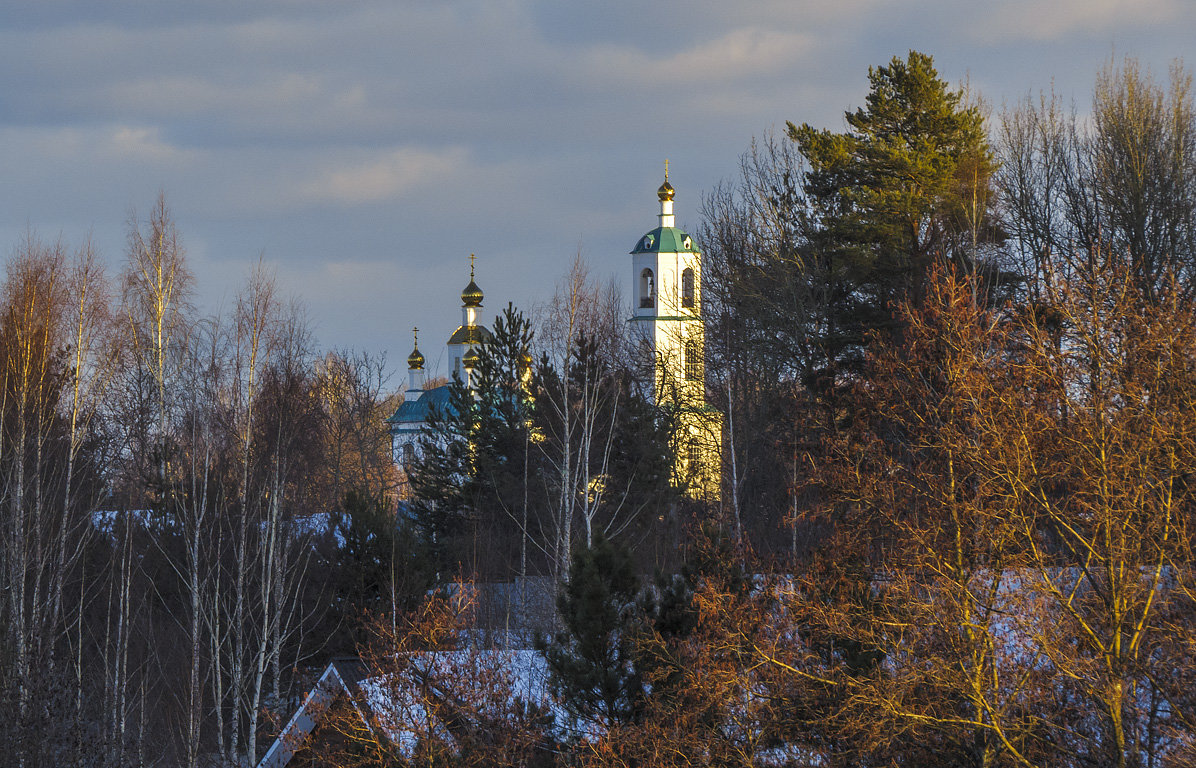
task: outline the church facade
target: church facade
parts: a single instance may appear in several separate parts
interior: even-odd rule
[[[721,473],[722,415],[706,403],[704,353],[704,320],[702,314],[702,255],[690,235],[676,227],[673,206],[675,191],[669,182],[666,163],[665,180],[656,193],[659,203],[658,226],[640,237],[631,252],[632,310],[629,322],[632,338],[638,343],[645,364],[651,367],[650,397],[672,419],[673,483],[692,497],[717,498]],[[408,359],[408,382],[403,401],[388,421],[394,459],[406,472],[418,455],[420,438],[433,408],[446,409],[450,405],[449,384],[426,389],[425,359],[419,349],[417,334],[414,348]],[[484,295],[475,281],[471,255],[470,281],[462,293],[462,322],[446,343],[452,373],[470,386],[481,346],[492,335],[478,320]]]

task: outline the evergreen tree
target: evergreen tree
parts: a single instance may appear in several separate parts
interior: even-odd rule
[[[484,343],[474,372],[476,419],[474,435],[474,464],[472,477],[478,497],[490,507],[491,516],[499,520],[523,506],[524,487],[528,479],[527,462],[533,404],[529,388],[531,359],[529,351],[533,335],[530,324],[520,312],[509,306],[495,319],[493,336]]]
[[[340,621],[349,629],[350,638],[355,645],[367,639],[361,631],[363,623],[371,617],[409,608],[420,600],[429,585],[431,574],[426,553],[408,527],[397,520],[391,506],[359,490],[352,490],[346,496],[343,507],[332,510],[330,523],[338,542],[332,573]]]
[[[632,505],[634,512],[666,510],[677,501],[678,491],[670,482],[674,462],[670,449],[670,435],[674,430],[673,415],[665,413],[649,400],[636,393],[633,377],[620,372],[611,378],[610,386],[618,390],[618,408],[612,419],[612,429],[615,434],[607,467],[609,493],[606,499],[613,509]]]
[[[564,630],[548,640],[541,640],[538,644],[547,661],[553,690],[568,712],[577,720],[604,726],[634,722],[642,711],[645,693],[642,677],[635,662],[635,634],[644,625],[637,601],[639,586],[628,549],[597,535],[591,547],[578,548],[574,553],[567,582],[558,598],[558,611]]]
[[[528,320],[510,304],[496,320],[492,336],[481,344],[473,377],[473,389],[455,375],[445,407],[432,409],[420,442],[419,457],[409,472],[415,499],[412,506],[413,518],[442,568],[469,560],[486,568],[503,570],[497,576],[508,576],[505,570],[515,559],[509,549],[520,536],[517,522],[526,499],[532,402],[526,385],[532,334]],[[468,550],[469,541],[486,543]]]
[[[411,513],[420,531],[435,551],[438,565],[445,574],[460,563],[469,563],[476,579],[523,577],[545,571],[561,577],[569,566],[572,540],[588,541],[596,533],[612,536],[661,517],[655,512],[668,506],[675,496],[669,482],[668,431],[659,411],[636,392],[632,378],[600,351],[600,345],[583,333],[576,336],[567,378],[544,355],[534,370],[530,353],[533,335],[529,322],[510,305],[495,321],[493,335],[482,343],[472,375],[474,388],[455,378],[446,404],[430,415],[419,455],[409,474],[415,498]]]
[[[427,415],[426,427],[420,438],[416,461],[407,470],[413,494],[411,514],[414,525],[430,548],[438,568],[452,563],[449,546],[463,532],[471,508],[472,436],[476,429],[476,411],[472,393],[460,378],[454,374],[445,406],[432,406]]]
[[[544,357],[536,373],[534,392],[542,406],[535,409],[536,425],[545,438],[539,445],[551,482],[550,494],[559,499],[571,496],[580,538],[589,546],[596,531],[609,537],[638,523],[645,512],[667,508],[676,498],[670,480],[673,463],[669,439],[675,428],[675,412],[659,408],[639,392],[632,375],[605,355],[596,339],[580,331],[573,343],[566,377]],[[562,575],[568,564],[562,563]]]
[[[869,71],[870,89],[863,107],[846,112],[847,131],[838,132],[789,123],[786,139],[756,142],[742,160],[743,178],[736,186],[717,190],[707,202],[701,237],[709,264],[704,285],[710,323],[708,364],[718,405],[727,416],[726,452],[744,528],[760,551],[777,551],[779,526],[789,529],[785,548],[796,556],[809,549],[806,540],[825,533],[817,527],[798,523],[821,492],[811,470],[824,462],[823,452],[848,414],[844,388],[863,374],[864,349],[876,333],[883,336],[902,330],[896,311],[905,299],[920,303],[932,265],[945,262],[979,277],[976,299],[993,295],[992,285],[1011,281],[997,266],[1002,233],[995,219],[991,177],[995,169],[981,111],[939,77],[929,55],[913,52]]]
[[[985,248],[1003,238],[990,211],[995,202],[991,179],[996,166],[986,138],[983,116],[977,106],[966,103],[964,92],[953,90],[939,77],[930,56],[912,50],[904,61],[895,56],[889,65],[869,69],[870,90],[864,107],[845,113],[849,129],[845,134],[788,123],[788,133],[809,165],[803,181],[807,246],[823,264],[827,278],[846,281],[833,316],[844,344],[860,344],[869,329],[891,327],[895,305],[907,297],[917,302],[924,291],[928,270],[935,261],[950,261],[970,271],[992,269]]]

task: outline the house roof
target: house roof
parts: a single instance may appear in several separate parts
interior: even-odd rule
[[[395,679],[371,674],[363,662],[356,657],[339,657],[332,660],[316,685],[258,764],[257,768],[284,768],[304,745],[335,699],[346,692],[367,729],[380,728],[381,734],[405,754],[409,754],[416,741],[416,735],[409,730],[409,722],[426,722],[428,714],[417,691],[393,684]],[[544,659],[538,652],[530,650],[503,650],[426,652],[412,655],[411,662],[420,675],[446,676],[451,679],[479,665],[473,672],[503,669],[509,682],[511,695],[524,702],[549,703],[548,671]],[[439,723],[436,728],[452,739],[451,723]],[[563,714],[553,707],[554,717]]]
[[[360,658],[352,656],[342,656],[332,658],[331,664],[335,669],[344,685],[351,690],[356,692],[360,687],[361,682],[369,676],[368,668]]]
[[[337,657],[330,662],[312,690],[308,692],[301,705],[257,764],[257,768],[284,768],[304,744],[335,699],[342,693],[347,692],[368,728],[368,722],[357,703],[361,696],[361,685],[368,677],[368,672],[360,659],[348,657]]]

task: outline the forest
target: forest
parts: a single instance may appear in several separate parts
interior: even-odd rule
[[[915,51],[869,70],[866,103],[846,111],[842,133],[795,122],[750,142],[737,176],[705,194],[701,217],[704,400],[723,415],[718,488],[677,470],[685,393],[647,397],[660,368],[627,329],[625,298],[576,263],[541,310],[504,309],[481,348],[472,390],[455,378],[407,474],[394,465],[386,420],[403,398],[384,362],[350,350],[317,350],[300,304],[282,298],[264,266],[253,270],[226,314],[207,316],[195,309],[184,239],[163,194],[146,216],[131,216],[122,270],[109,276],[93,249],[26,235],[7,258],[0,299],[0,748],[14,766],[254,766],[332,657],[359,657],[375,681],[368,708],[342,698],[292,765],[369,766],[1108,766],[1148,768],[1196,764],[1196,574],[1193,563],[1196,456],[1196,121],[1189,74],[1179,63],[1162,79],[1125,58],[1097,72],[1089,111],[1045,93],[995,111],[978,94],[943,81],[929,56]],[[493,650],[532,653],[547,672],[547,700],[531,701]]]

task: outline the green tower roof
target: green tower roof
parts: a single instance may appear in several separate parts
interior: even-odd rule
[[[697,248],[691,237],[683,231],[674,227],[659,227],[643,235],[637,242],[631,253],[698,253]]]

